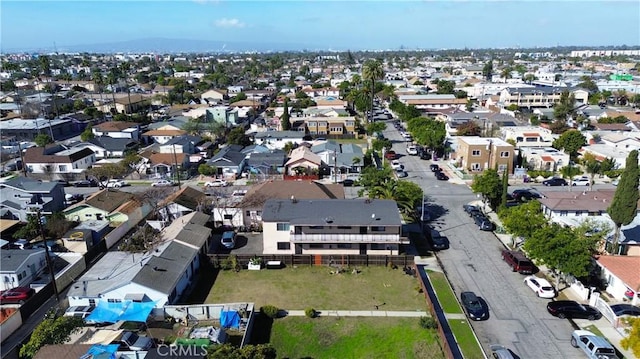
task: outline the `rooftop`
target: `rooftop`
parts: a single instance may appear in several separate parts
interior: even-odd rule
[[[634,291],[640,291],[640,269],[640,256],[601,256],[596,260],[599,264],[605,267],[615,275]]]

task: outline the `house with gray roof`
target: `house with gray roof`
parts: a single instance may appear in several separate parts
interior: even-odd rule
[[[19,176],[6,181],[0,184],[0,191],[2,194],[0,197],[0,218],[5,219],[12,219],[26,222],[28,214],[34,212],[33,207],[38,206],[42,211],[49,212],[57,212],[65,209],[65,193],[62,184],[55,182],[45,182],[25,177]]]
[[[396,202],[392,200],[366,199],[299,199],[292,197],[288,199],[270,199],[265,202],[262,212],[264,254],[329,254],[333,255],[366,254],[379,254],[398,255],[401,244],[408,244],[408,239],[401,236],[401,218]]]
[[[38,277],[45,267],[45,249],[3,249],[0,253],[1,260],[0,261],[0,290],[5,290],[17,287],[29,286],[32,281]]]
[[[128,138],[115,138],[107,136],[99,136],[88,140],[87,142],[82,142],[75,145],[74,147],[83,148],[89,148],[94,152],[97,159],[112,158],[123,158],[126,151],[134,151],[138,146],[138,142]]]
[[[273,150],[278,149],[282,150],[286,144],[290,142],[294,144],[299,144],[304,141],[305,133],[304,131],[264,131],[253,134],[253,140],[255,144],[263,145],[268,148]]]
[[[234,177],[242,173],[246,164],[245,154],[230,146],[223,148],[209,160],[207,160],[207,165],[214,166],[218,169],[218,174],[221,174],[226,177]]]
[[[333,141],[328,141],[311,146],[311,151],[319,156],[322,160],[328,172],[334,177],[336,176],[336,171],[338,171],[338,175],[350,173],[359,173],[364,165],[364,152],[360,146],[350,143],[340,143]]]
[[[51,137],[53,135],[53,140],[62,140],[77,135],[78,133],[74,128],[72,121],[68,119],[54,119],[50,120],[42,118],[34,119],[25,119],[18,118],[0,121],[0,131],[3,136],[15,136],[18,140],[27,141],[32,141],[40,134],[44,134]]]
[[[260,152],[248,153],[246,156],[246,167],[250,173],[255,174],[271,175],[272,174],[280,174],[284,172],[284,165],[287,159],[286,152],[279,150],[268,152]]]

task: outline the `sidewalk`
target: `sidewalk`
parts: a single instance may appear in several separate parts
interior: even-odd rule
[[[628,350],[624,350],[620,343],[623,338],[623,335],[615,329],[609,321],[603,317],[600,320],[592,321],[581,319],[573,319],[572,321],[575,327],[582,329],[591,326],[593,326],[603,334],[611,343],[617,349],[628,359],[635,358],[635,356]],[[581,303],[588,304],[571,286],[561,291],[562,293],[567,299],[576,301]],[[502,242],[505,247],[512,248],[512,236],[508,234],[499,234],[494,232],[495,236]],[[493,210],[485,214],[500,228],[502,225],[497,215]],[[477,205],[484,209],[482,201],[473,201],[471,204]],[[547,270],[545,267],[541,267],[540,272],[545,275]]]
[[[431,313],[419,311],[384,311],[380,310],[366,311],[335,310],[317,310],[318,316],[331,317],[419,317],[425,317],[430,316]],[[291,310],[287,312],[287,316],[305,316],[305,310]]]

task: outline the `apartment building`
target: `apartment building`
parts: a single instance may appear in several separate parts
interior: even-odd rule
[[[513,88],[509,87],[502,90],[500,94],[500,103],[505,107],[512,105],[516,105],[524,108],[551,107],[556,103],[560,101],[561,96],[564,91],[568,91],[575,96],[575,102],[577,106],[588,103],[588,91],[577,88],[555,87],[520,88]]]
[[[456,154],[458,161],[463,169],[473,174],[480,173],[489,168],[497,168],[499,172],[503,172],[512,173],[514,164],[514,147],[510,144],[498,138],[487,138],[468,136],[461,136],[456,137],[458,142]]]
[[[344,135],[355,136],[355,117],[349,117],[314,117],[294,118],[292,122],[292,127],[298,131],[303,131],[311,135],[330,135],[335,137],[346,136]]]

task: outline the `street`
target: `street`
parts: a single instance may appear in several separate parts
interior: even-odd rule
[[[490,344],[501,344],[512,350],[522,358],[583,358],[582,354],[570,345],[570,338],[573,328],[568,321],[555,318],[546,312],[547,300],[537,298],[523,283],[524,276],[511,271],[507,264],[502,261],[500,252],[504,247],[492,232],[484,232],[479,230],[462,208],[463,205],[478,198],[467,186],[437,180],[428,168],[432,161],[421,160],[418,156],[404,156],[400,158],[409,175],[407,179],[419,184],[428,198],[428,207],[432,216],[431,225],[450,239],[450,248],[437,254],[443,265],[448,278],[457,295],[464,291],[473,291],[487,302],[490,312],[490,319],[472,324],[481,343],[487,352]],[[384,135],[394,142],[393,150],[400,154],[405,154],[406,145],[402,140],[397,130],[389,123]],[[568,190],[560,187],[544,187],[544,189]],[[530,187],[530,184],[509,188]],[[440,167],[445,167],[444,163],[440,161]]]

